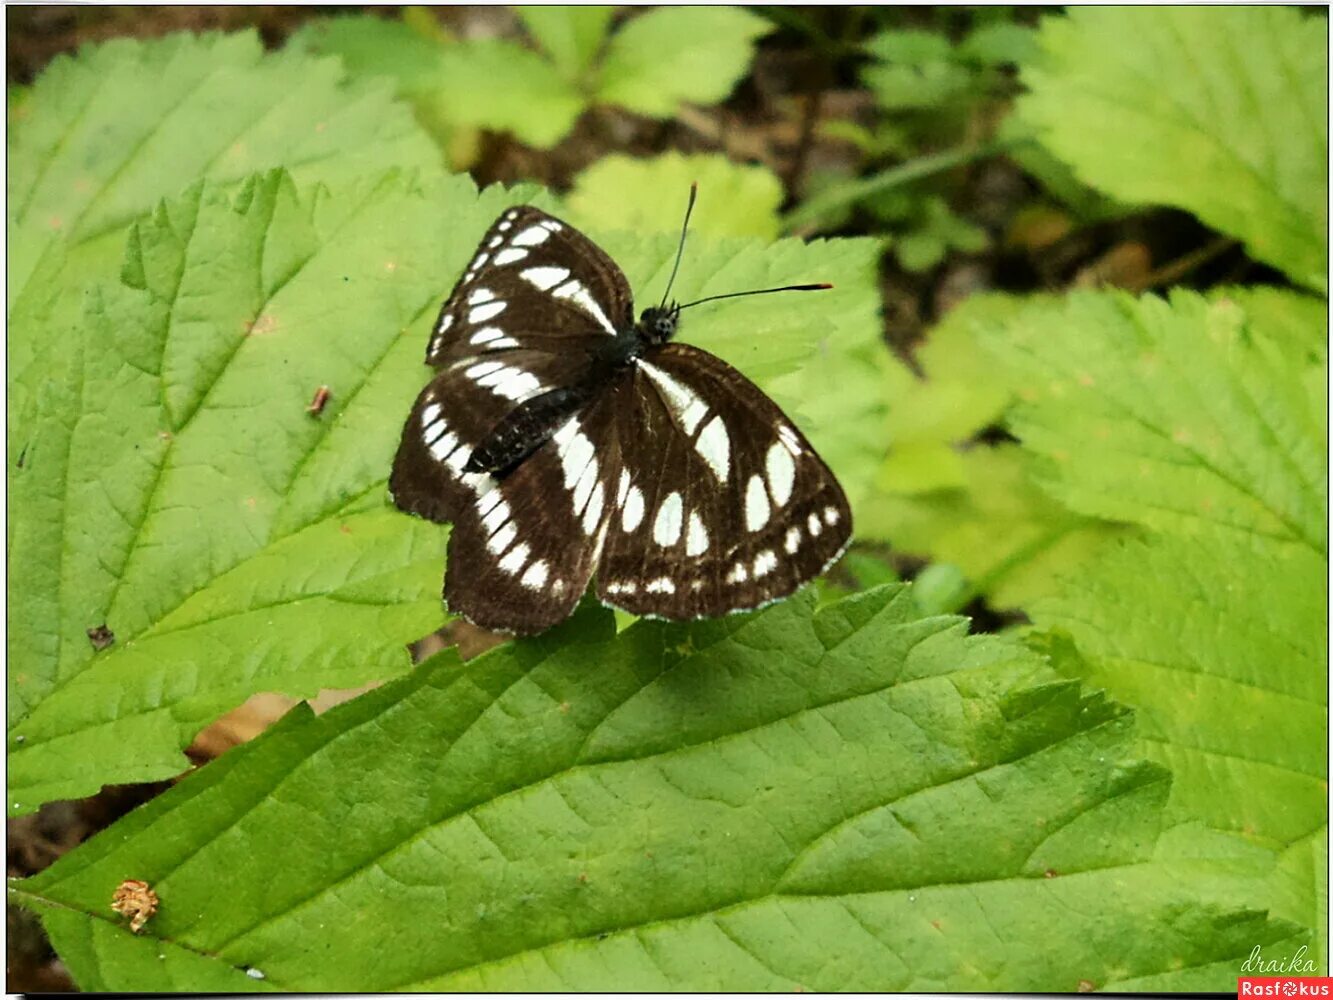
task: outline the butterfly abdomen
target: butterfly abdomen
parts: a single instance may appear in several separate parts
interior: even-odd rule
[[[463,470],[468,473],[491,472],[502,476],[522,462],[553,436],[556,431],[592,397],[595,388],[591,384],[552,389],[525,401],[505,416],[500,421],[472,453]]]

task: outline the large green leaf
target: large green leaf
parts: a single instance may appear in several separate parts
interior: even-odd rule
[[[1023,69],[1032,93],[1020,103],[1021,113],[1037,130],[1043,143],[1072,166],[1080,178],[1122,201],[1176,206],[1195,213],[1207,224],[1245,241],[1250,254],[1287,272],[1297,283],[1327,291],[1328,119],[1327,19],[1292,8],[1240,5],[1217,9],[1198,7],[1083,7],[1043,19],[1039,40],[1045,58]]]
[[[1289,292],[1227,292],[1208,300],[1185,292],[1164,300],[1104,294],[1074,296],[1058,308],[1043,302],[989,331],[984,341],[1007,364],[1027,402],[1010,422],[1026,447],[1040,456],[1046,488],[1076,512],[1118,518],[1155,530],[1069,572],[1062,592],[1030,608],[1036,624],[1071,634],[1083,655],[1073,669],[1141,710],[1148,755],[1170,765],[1177,778],[1170,813],[1240,832],[1284,851],[1281,870],[1270,887],[1269,906],[1313,929],[1323,963],[1327,874],[1308,860],[1327,839],[1327,738],[1327,358],[1319,342],[1327,307]]]
[[[662,7],[637,16],[611,37],[601,69],[597,100],[663,119],[672,116],[681,102],[712,104],[725,99],[748,69],[756,40],[774,29],[769,22],[743,9],[732,7]]]
[[[232,35],[175,35],[155,41],[118,40],[80,50],[76,58],[57,57],[18,104],[9,108],[8,275],[10,302],[23,291],[45,248],[61,239],[78,245],[119,232],[163,197],[173,195],[199,177],[235,182],[267,167],[285,166],[298,181],[344,179],[385,167],[435,164],[436,154],[405,108],[392,104],[385,85],[343,86],[338,61],[287,52],[265,55],[255,33]]]
[[[1297,543],[1326,555],[1327,471],[1323,364],[1267,334],[1267,313],[1245,308],[1242,300],[1226,297],[1211,301],[1190,293],[1136,300],[1126,294],[1074,294],[1057,307],[1040,304],[990,332],[983,342],[1012,370],[1021,370],[1019,394],[1026,404],[1010,423],[1026,446],[1043,457],[1041,477],[1052,494],[1077,512],[1183,533],[1214,523],[1259,537]]]
[[[339,182],[388,167],[436,166],[440,157],[404,107],[393,103],[387,82],[343,84],[339,61],[290,52],[265,55],[256,35],[176,35],[150,42],[119,40],[82,49],[75,58],[57,57],[22,99],[9,107],[8,254],[9,335],[7,346],[10,425],[25,422],[65,338],[77,336],[88,286],[114,279],[122,256],[127,225],[201,177],[232,185],[259,170],[282,165],[300,182]]]
[[[433,314],[443,281],[464,262],[471,243],[435,240],[431,223],[479,233],[503,204],[501,191],[479,200],[467,180],[439,181],[427,191],[392,176],[346,188],[336,197],[297,194],[287,174],[274,173],[244,186],[235,197],[198,186],[133,228],[121,284],[91,294],[79,334],[60,345],[71,357],[66,375],[45,388],[40,411],[21,441],[22,467],[13,473],[9,546],[9,809],[28,812],[46,799],[86,794],[102,784],[163,778],[185,766],[179,751],[202,725],[259,689],[311,694],[321,686],[345,686],[396,672],[409,665],[403,645],[438,625],[439,532],[384,510],[384,480],[400,422],[420,380],[421,330]],[[116,644],[97,654],[85,632],[106,623]],[[305,408],[321,384],[334,394],[317,420]]]
[[[1273,865],[1265,851],[1158,834],[1167,773],[1125,756],[1133,732],[1123,710],[1063,679],[1013,640],[965,637],[957,618],[918,618],[907,590],[889,586],[814,612],[810,593],[755,614],[679,626],[646,621],[617,636],[610,613],[593,609],[550,635],[505,647],[464,666],[449,652],[405,678],[321,716],[298,710],[258,741],[215,762],[11,893],[39,911],[79,983],[130,991],[165,982],[153,954],[190,955],[216,966],[199,981],[236,987],[241,969],[285,990],[1061,990],[1210,967],[1202,988],[1223,990],[1251,947],[1289,941],[1300,932],[1245,906],[1242,898]],[[112,927],[106,900],[125,876],[148,880],[163,902],[142,938]]]

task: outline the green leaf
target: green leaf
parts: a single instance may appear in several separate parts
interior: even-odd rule
[[[1222,290],[1210,301],[1188,292],[1161,299],[1087,294],[1026,310],[982,338],[1013,372],[1027,401],[1011,423],[1026,447],[1041,457],[1045,488],[1077,512],[1114,517],[1154,529],[1070,570],[1062,590],[1029,608],[1037,625],[1072,635],[1082,656],[1069,671],[1105,687],[1140,710],[1147,752],[1177,774],[1168,813],[1237,831],[1283,851],[1282,861],[1261,899],[1275,912],[1314,929],[1319,963],[1326,964],[1326,878],[1309,861],[1327,836],[1327,725],[1327,357],[1318,341],[1326,324],[1326,306],[1290,292]]]
[[[156,41],[115,40],[51,62],[19,109],[10,109],[8,277],[11,303],[20,294],[46,248],[60,238],[76,245],[114,234],[116,247],[126,225],[199,177],[232,183],[271,166],[286,166],[298,181],[336,181],[390,166],[434,165],[436,155],[405,109],[392,103],[384,85],[343,85],[337,60],[316,60],[296,51],[265,55],[255,33],[232,35],[175,35]]]
[[[1130,540],[1069,576],[1063,594],[1035,603],[1029,611],[1038,626],[1065,630],[1074,637],[1087,665],[1076,674],[1139,707],[1146,755],[1170,767],[1175,777],[1168,815],[1200,818],[1212,826],[1234,830],[1284,850],[1283,860],[1265,897],[1272,912],[1316,930],[1313,953],[1320,969],[1327,969],[1327,758],[1327,560],[1307,549],[1209,527],[1186,539],[1162,534],[1145,541]]]
[[[337,55],[350,77],[384,77],[393,80],[400,94],[418,96],[439,86],[440,56],[444,47],[439,42],[416,31],[401,19],[391,19],[367,14],[363,15],[345,15],[309,21],[287,40],[287,48],[305,51],[320,55]]]
[[[1060,591],[1064,575],[1093,558],[1119,531],[1113,526],[1072,513],[1032,484],[1029,456],[1014,446],[978,447],[959,452],[943,447],[920,451],[918,461],[947,466],[957,481],[915,488],[904,478],[901,449],[895,449],[881,471],[878,491],[863,506],[867,513],[858,522],[859,537],[887,539],[900,551],[959,566],[970,583],[968,597],[983,593],[997,608],[1026,608],[1033,599]]]
[[[568,133],[586,106],[586,97],[539,53],[503,39],[488,39],[450,47],[443,55],[440,76],[441,88],[449,102],[448,116],[456,123],[512,132],[519,140],[537,148],[553,147]]]
[[[1327,476],[1324,384],[1327,369],[1298,356],[1265,333],[1266,320],[1226,297],[1211,301],[1184,291],[1166,300],[1117,294],[1077,293],[1056,306],[1042,304],[985,333],[982,343],[1014,373],[1024,405],[1010,423],[1027,448],[1043,457],[1041,480],[1054,497],[1080,513],[1185,533],[1210,522],[1271,539],[1296,542],[1326,555]]]
[[[1140,729],[1152,757],[1169,766],[1176,777],[1171,804],[1180,814],[1286,846],[1322,829],[1326,819],[1327,647],[1324,621],[1326,562],[1307,548],[1259,545],[1228,531],[1204,529],[1191,539],[1165,535],[1123,540],[1067,579],[1063,593],[1034,603],[1030,612],[1039,626],[1067,630],[1088,662],[1080,675],[1142,709]]]
[[[619,154],[605,156],[579,174],[567,199],[571,221],[579,225],[679,233],[690,183],[699,182],[699,202],[692,223],[692,233],[722,236],[755,236],[773,240],[779,233],[778,209],[784,198],[781,180],[765,166],[736,164],[720,154],[686,155],[673,151],[650,159],[637,159]],[[672,191],[680,196],[673,201]]]
[[[1166,773],[1129,758],[1129,717],[1051,670],[1015,641],[965,637],[956,618],[918,618],[906,588],[886,587],[814,612],[810,592],[755,614],[692,624],[641,623],[616,636],[610,612],[592,609],[549,635],[507,646],[464,665],[448,652],[404,678],[319,717],[298,709],[262,737],[209,765],[10,893],[39,911],[78,982],[128,991],[144,987],[145,939],[107,928],[109,894],[128,872],[153,884],[162,906],[144,933],[217,965],[210,983],[239,968],[260,969],[266,985],[292,991],[932,989],[1065,990],[1215,963],[1207,988],[1224,989],[1252,945],[1289,940],[1296,930],[1244,905],[1244,897],[1272,867],[1271,855],[1227,843],[1185,853],[1158,834]],[[98,935],[99,948],[65,947]]]
[[[452,104],[443,88],[444,51],[456,42],[427,8],[405,8],[400,18],[391,19],[370,15],[345,15],[308,21],[288,39],[287,48],[340,57],[351,79],[385,78],[393,82],[395,95],[410,103],[417,121],[439,147],[444,160],[451,168],[461,170],[476,160],[480,137],[477,129],[456,125],[452,113]]]
[[[892,29],[881,32],[866,41],[864,47],[867,53],[880,60],[914,66],[920,66],[932,63],[950,61],[953,49],[949,39],[940,33],[916,29]]]
[[[1209,225],[1243,240],[1252,255],[1285,271],[1295,282],[1327,292],[1328,117],[1327,20],[1291,8],[1237,6],[1224,9],[1145,7],[1072,8],[1066,15],[1044,17],[1038,39],[1045,58],[1023,69],[1032,93],[1020,102],[1020,114],[1038,129],[1043,142],[1085,181],[1126,202],[1172,205],[1192,212]]]
[[[862,69],[862,78],[875,95],[880,107],[890,110],[937,108],[971,88],[974,74],[954,60],[953,46],[945,36],[928,31],[895,29],[880,33],[866,43],[865,49],[878,60]]]
[[[933,329],[916,353],[920,379],[899,368],[887,382],[889,449],[876,472],[874,488],[857,523],[858,537],[889,540],[897,549],[958,566],[971,583],[971,594],[985,594],[996,607],[1018,607],[1057,588],[1060,571],[1087,560],[1116,529],[1063,508],[1031,482],[1032,458],[1013,445],[989,446],[971,441],[981,431],[999,420],[1015,395],[1014,377],[979,347],[978,333],[1035,313],[1041,300],[1022,300],[998,294],[968,298]]]
[[[258,690],[308,695],[325,686],[347,687],[401,671],[410,664],[403,646],[439,624],[440,531],[385,509],[384,485],[401,421],[422,380],[421,349],[444,284],[465,262],[475,237],[440,242],[437,227],[479,235],[507,200],[499,190],[479,200],[467,180],[434,181],[426,190],[394,175],[329,194],[322,187],[299,197],[285,173],[245,184],[234,197],[197,186],[132,229],[122,284],[91,294],[83,323],[50,354],[71,354],[67,375],[44,390],[42,410],[21,443],[25,463],[11,475],[9,664],[10,810],[25,813],[47,799],[88,794],[104,783],[153,780],[179,772],[187,763],[179,751],[202,726]],[[113,646],[97,654],[85,631],[105,623],[117,637]],[[319,385],[331,387],[331,400],[316,420],[305,408]]]
[[[724,100],[749,67],[756,39],[774,30],[774,25],[742,9],[731,7],[662,7],[633,18],[611,38],[601,69],[597,100],[654,117],[671,118],[680,103],[712,104]]]
[[[1008,20],[980,26],[971,32],[955,49],[956,57],[985,65],[1004,65],[1023,66],[1036,57],[1038,53],[1035,30]]]
[[[202,176],[233,187],[255,171],[285,165],[299,182],[337,183],[392,166],[437,168],[439,156],[404,107],[392,102],[386,82],[345,83],[337,59],[315,59],[297,51],[265,55],[255,34],[178,36],[147,42],[118,40],[54,60],[20,106],[10,109],[8,260],[9,292],[8,386],[11,429],[29,418],[38,388],[52,376],[53,340],[76,335],[88,286],[114,279],[123,256],[127,225]]]
[[[576,80],[588,70],[606,38],[608,26],[615,10],[614,6],[519,6],[514,9],[528,31],[552,60],[558,71],[567,79]]]

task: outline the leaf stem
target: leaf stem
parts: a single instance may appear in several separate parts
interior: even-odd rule
[[[1009,139],[959,147],[908,161],[867,177],[840,184],[810,199],[787,214],[783,222],[783,229],[786,234],[805,235],[819,228],[820,221],[835,211],[866,197],[961,165],[1005,152],[1022,142],[1031,141]]]

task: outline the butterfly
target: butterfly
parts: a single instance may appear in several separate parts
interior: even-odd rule
[[[438,314],[425,358],[437,373],[416,399],[404,428],[390,478],[390,494],[400,510],[451,525],[443,595],[451,611],[491,630],[527,635],[543,631],[569,616],[593,579],[599,600],[637,615],[684,620],[753,609],[790,595],[837,560],[851,539],[851,511],[835,476],[780,408],[742,374],[709,352],[673,340],[683,308],[734,295],[832,287],[821,284],[732,293],[682,305],[666,300],[635,318],[632,292],[624,273],[606,253],[574,227],[530,205],[506,209],[491,226]],[[692,187],[672,281],[679,266],[696,192]]]

